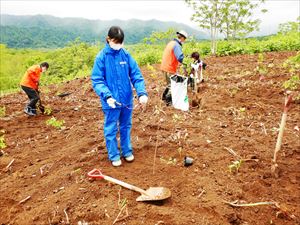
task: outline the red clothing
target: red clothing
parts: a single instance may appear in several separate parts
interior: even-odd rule
[[[38,88],[38,82],[40,78],[42,70],[39,65],[34,65],[27,69],[27,70],[23,76],[22,81],[21,79],[20,85],[27,87],[33,88],[33,89],[37,90]]]
[[[161,66],[161,70],[170,73],[175,74],[179,63],[174,53],[174,48],[176,44],[176,42],[175,40],[171,40],[167,45],[163,53],[162,61]]]

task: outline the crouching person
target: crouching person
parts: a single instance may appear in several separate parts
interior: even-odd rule
[[[124,157],[127,162],[132,162],[134,158],[130,135],[132,123],[133,95],[132,86],[134,87],[139,99],[139,103],[145,107],[148,100],[147,93],[145,87],[144,79],[136,62],[128,52],[123,47],[124,35],[123,31],[120,27],[114,26],[109,29],[105,47],[100,51],[96,57],[91,77],[93,89],[100,98],[103,112],[104,114],[104,133],[109,160],[111,161],[113,166],[120,166],[122,163],[120,155]],[[118,148],[117,137],[116,137],[118,130],[120,133],[120,139],[121,155]]]
[[[191,62],[191,72],[189,78],[189,83],[193,90],[194,90],[195,86],[195,82],[200,83],[200,82],[204,82],[203,74],[203,70],[205,70],[207,65],[207,64],[200,59],[200,55],[198,52],[194,52],[191,54],[191,58],[194,60],[192,64]]]
[[[25,113],[31,116],[33,116],[37,115],[37,108],[36,106],[40,98],[39,93],[38,86],[39,88],[39,80],[42,73],[46,71],[49,67],[49,64],[46,62],[44,62],[39,65],[34,65],[27,69],[20,83],[22,89],[27,95],[29,99],[29,101],[24,110]]]

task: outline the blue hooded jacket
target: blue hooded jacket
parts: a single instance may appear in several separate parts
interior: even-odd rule
[[[147,94],[145,87],[144,79],[138,66],[136,62],[132,57],[125,49],[115,50],[110,47],[109,44],[106,44],[105,48],[100,51],[96,57],[93,68],[91,77],[92,83],[93,88],[97,94],[101,99],[102,109],[111,109],[105,100],[110,97],[114,98],[116,101],[122,104],[122,106],[116,105],[118,107],[126,106],[131,108],[133,104],[133,95],[132,86],[134,87],[137,93],[138,97],[142,96]]]

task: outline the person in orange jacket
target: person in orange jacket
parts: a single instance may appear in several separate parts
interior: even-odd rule
[[[36,105],[37,103],[40,99],[38,87],[39,85],[39,81],[41,74],[41,73],[45,72],[49,68],[49,64],[46,62],[44,62],[39,65],[34,65],[27,69],[20,83],[21,87],[23,90],[27,95],[29,99],[29,101],[24,110],[25,113],[31,116],[33,116],[37,115]]]
[[[176,33],[178,37],[169,42],[164,50],[162,59],[161,68],[162,71],[165,76],[167,84],[168,86],[170,83],[170,76],[175,74],[178,66],[182,64],[184,57],[184,55],[182,51],[182,44],[186,39],[188,36],[186,32],[182,30]]]

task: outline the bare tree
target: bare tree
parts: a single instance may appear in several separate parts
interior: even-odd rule
[[[211,53],[215,55],[216,54],[217,46],[217,38],[218,32],[222,24],[222,10],[225,0],[198,0],[200,1],[192,0],[185,0],[185,1],[188,5],[189,6],[193,8],[195,12],[194,13],[191,19],[199,24],[199,27],[210,30],[211,42]]]
[[[258,0],[258,3],[254,3],[249,0],[185,0],[189,7],[194,8],[194,13],[191,18],[193,21],[197,22],[200,28],[206,29],[210,30],[211,42],[211,53],[216,55],[217,45],[217,38],[219,33],[224,33],[227,39],[234,39],[238,37],[243,37],[253,31],[258,29],[259,20],[252,19],[254,9],[258,7],[260,2],[261,4],[266,0]],[[261,12],[267,12],[264,8]]]

